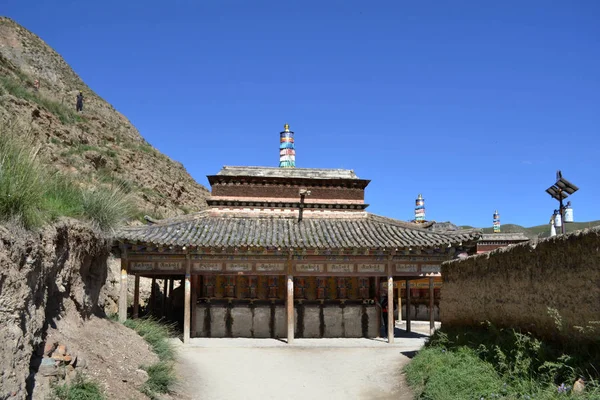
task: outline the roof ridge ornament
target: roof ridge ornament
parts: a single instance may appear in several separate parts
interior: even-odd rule
[[[295,168],[295,155],[294,132],[290,131],[289,124],[286,123],[284,126],[284,131],[280,132],[280,158],[279,167],[284,168]]]

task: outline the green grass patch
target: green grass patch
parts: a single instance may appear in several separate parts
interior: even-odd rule
[[[0,221],[16,221],[28,229],[35,228],[64,216],[86,220],[103,230],[110,230],[136,214],[136,210],[128,196],[120,186],[84,188],[65,175],[54,171],[49,171],[38,159],[37,149],[25,134],[17,126],[0,125]]]
[[[99,384],[93,381],[81,374],[77,374],[76,378],[70,384],[58,385],[53,387],[52,392],[51,399],[60,400],[105,400],[107,398]]]
[[[0,217],[6,221],[11,220],[18,220],[27,228],[38,226],[42,223],[44,218],[42,208],[44,197],[44,169],[37,161],[37,150],[31,147],[27,148],[19,143],[18,138],[2,125],[0,129]]]
[[[123,223],[131,217],[135,213],[135,209],[128,196],[118,187],[112,187],[108,188],[102,187],[91,189],[83,192],[82,201],[83,216],[102,230],[109,230]]]
[[[600,341],[581,341],[574,345],[568,345],[540,340],[527,333],[522,333],[513,329],[498,329],[488,324],[479,328],[463,329],[444,329],[437,331],[427,344],[405,368],[408,383],[414,389],[416,398],[432,400],[469,399],[557,399],[574,397],[580,399],[600,399],[600,372],[597,368],[600,357]],[[573,383],[579,378],[583,378],[586,386],[584,392],[577,395],[572,392]]]
[[[148,342],[161,361],[172,361],[175,356],[175,351],[172,345],[166,339],[174,335],[173,330],[173,326],[162,323],[152,318],[142,318],[138,319],[127,319],[124,324],[128,327],[134,330],[143,338]]]
[[[140,390],[152,399],[157,398],[156,393],[170,393],[172,385],[176,382],[173,363],[175,356],[175,349],[167,339],[173,335],[173,325],[168,325],[156,320],[152,318],[142,318],[133,320],[129,319],[125,321],[124,325],[134,330],[149,343],[153,350],[157,355],[160,361],[153,365],[146,367],[142,367],[148,374],[149,378]]]
[[[405,370],[408,382],[415,392],[416,397],[422,399],[450,400],[491,398],[491,394],[501,394],[503,390],[503,382],[491,364],[481,361],[473,350],[466,347],[451,351],[438,347],[431,347],[421,351],[407,366]]]
[[[142,392],[152,399],[156,397],[155,393],[169,393],[173,384],[177,380],[174,371],[173,364],[169,362],[161,361],[153,365],[143,369],[145,369],[148,374],[148,379],[142,388]]]

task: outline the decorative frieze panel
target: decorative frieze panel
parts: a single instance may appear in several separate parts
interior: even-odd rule
[[[222,271],[223,265],[222,267],[222,263],[193,263],[192,266],[192,270],[196,272],[213,272]]]
[[[416,264],[395,264],[394,267],[394,271],[398,273],[413,272],[418,272],[418,265]]]
[[[257,263],[256,266],[256,271],[263,272],[284,271],[285,269],[285,264],[283,263]]]
[[[252,265],[249,263],[226,263],[226,271],[237,272],[243,272],[252,271]]]
[[[327,272],[336,273],[353,273],[354,271],[354,265],[352,264],[327,264]]]
[[[358,272],[361,273],[384,273],[386,269],[386,265],[378,263],[379,264],[358,264]]]
[[[160,271],[178,271],[184,268],[182,262],[158,262],[157,265],[157,269]]]
[[[439,265],[422,265],[421,268],[421,272],[424,273],[440,273],[441,271],[441,266]]]
[[[150,271],[154,269],[154,262],[147,262],[145,261],[141,262],[135,261],[131,261],[130,264],[130,269],[133,271]]]
[[[324,272],[324,264],[311,264],[305,263],[307,264],[302,263],[304,264],[297,264],[295,268],[296,272]]]

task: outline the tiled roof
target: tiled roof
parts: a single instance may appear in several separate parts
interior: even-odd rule
[[[332,217],[322,218],[318,217],[306,218],[299,222],[296,217],[270,216],[236,216],[216,215],[208,210],[199,213],[164,221],[153,225],[124,228],[117,233],[117,238],[124,241],[162,245],[189,245],[203,247],[243,247],[247,246],[332,249],[349,248],[370,248],[433,247],[453,245],[478,239],[482,235],[480,230],[465,230],[448,233],[434,232],[417,227],[413,224],[362,212],[356,216]]]
[[[323,179],[359,179],[353,170],[341,169],[296,168],[264,167],[248,166],[225,166],[218,172],[217,176],[233,176],[256,177],[300,178]]]
[[[526,241],[530,240],[524,233],[520,232],[513,233],[499,233],[483,234],[481,240],[482,242],[489,241]]]

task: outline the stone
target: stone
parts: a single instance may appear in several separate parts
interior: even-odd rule
[[[56,352],[61,355],[63,355],[67,354],[67,349],[65,345],[58,345]]]
[[[49,356],[53,353],[56,348],[56,343],[46,343],[44,349],[44,355]]]
[[[66,362],[68,363],[72,361],[72,357],[69,355],[61,355],[56,352],[52,354],[51,358],[57,361],[61,361]]]
[[[43,376],[57,376],[60,374],[60,370],[54,365],[46,365],[42,364],[38,369],[38,373],[42,375]]]

